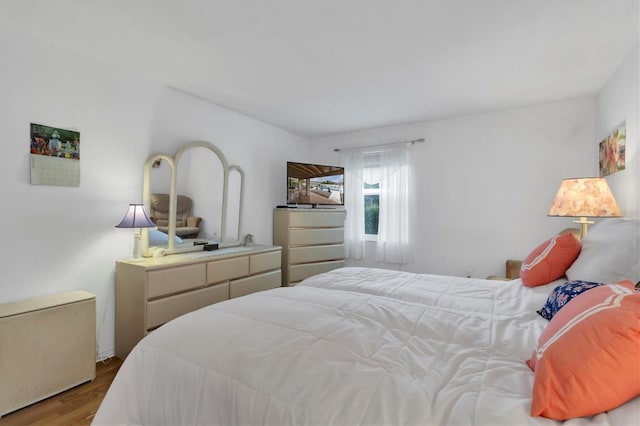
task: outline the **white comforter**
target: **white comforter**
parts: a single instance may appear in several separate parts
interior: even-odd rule
[[[495,425],[557,424],[549,419],[529,417],[533,374],[525,364],[546,322],[534,312],[541,307],[554,284],[531,289],[523,287],[519,280],[507,282],[413,274],[379,269],[345,268],[313,277],[295,287],[275,289],[216,304],[181,317],[165,325],[142,340],[127,357],[95,417],[94,425],[130,424],[319,425],[402,425],[406,424]],[[624,425],[640,424],[640,402],[638,398],[611,412],[587,419],[572,419],[566,424]]]

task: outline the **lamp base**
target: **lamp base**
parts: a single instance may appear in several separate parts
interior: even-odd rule
[[[134,259],[138,259],[142,258],[141,253],[140,243],[141,237],[141,232],[140,228],[134,228],[134,238],[133,257]]]
[[[587,234],[587,228],[589,224],[594,224],[595,222],[587,220],[587,217],[580,217],[580,220],[574,221],[572,222],[581,225],[581,232],[580,236],[582,240]]]

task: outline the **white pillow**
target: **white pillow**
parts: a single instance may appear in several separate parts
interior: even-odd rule
[[[160,245],[168,245],[168,236],[167,234],[156,229],[151,229],[148,231],[149,235],[149,246]],[[181,243],[183,242],[181,238],[175,235],[175,243]]]
[[[567,278],[572,281],[578,280],[605,283],[612,283],[624,279],[631,279],[634,283],[640,280],[640,252],[639,248],[640,230],[640,221],[627,219],[607,219],[591,227],[581,242],[582,246],[579,256],[566,273]]]

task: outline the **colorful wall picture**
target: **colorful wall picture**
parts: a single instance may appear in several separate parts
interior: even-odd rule
[[[606,176],[621,170],[625,169],[626,134],[626,127],[623,126],[617,129],[599,144],[599,163],[600,177]]]
[[[80,182],[80,133],[77,131],[58,128],[39,124],[30,123],[30,140],[31,184],[40,185],[79,186]]]

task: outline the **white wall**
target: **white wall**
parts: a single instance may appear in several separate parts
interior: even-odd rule
[[[413,160],[418,164],[416,198],[419,222],[415,235],[418,239],[415,263],[402,266],[404,270],[432,273],[484,277],[491,274],[504,275],[504,261],[508,258],[522,259],[537,245],[556,232],[571,225],[570,219],[546,217],[547,212],[562,178],[591,175],[597,162],[597,150],[592,143],[595,135],[595,97],[583,98],[451,119],[387,127],[317,139],[312,158],[325,163],[342,163],[332,148],[374,144],[424,137],[427,142],[411,147]],[[352,265],[377,265],[372,260],[362,262],[348,261]],[[378,265],[397,269],[398,265]]]
[[[351,265],[364,265],[423,272],[484,277],[490,274],[504,275],[504,259],[509,258],[522,259],[534,247],[552,234],[568,226],[575,226],[570,219],[545,217],[560,182],[565,177],[598,176],[598,143],[620,124],[625,123],[627,132],[626,169],[606,178],[626,217],[640,217],[640,139],[639,80],[640,48],[636,45],[597,95],[586,98],[562,101],[459,118],[387,127],[316,139],[312,154],[313,161],[342,164],[342,158],[332,148],[374,144],[425,137],[427,142],[412,146],[413,160],[418,164],[416,197],[420,221],[415,234],[418,238],[415,263],[402,266],[376,263],[373,259],[373,243],[367,246],[367,258],[363,261],[347,261]]]
[[[0,168],[3,202],[0,220],[5,226],[0,303],[76,289],[83,289],[97,295],[99,357],[112,356],[114,344],[114,273],[116,260],[130,257],[133,244],[132,231],[114,228],[124,214],[128,203],[141,201],[143,163],[152,152],[173,152],[179,144],[196,138],[211,141],[224,152],[230,163],[239,164],[246,172],[246,192],[245,229],[255,235],[256,242],[270,244],[272,239],[272,208],[285,200],[286,160],[294,157],[307,159],[308,147],[306,140],[269,125],[167,88],[162,85],[82,57],[8,28],[0,28],[0,126],[2,132],[2,164]],[[81,135],[81,187],[34,186],[29,183],[29,122],[79,130]]]
[[[640,45],[636,45],[606,84],[597,97],[596,137],[590,149],[597,149],[599,142],[604,139],[623,123],[626,125],[626,160],[625,169],[605,177],[625,217],[640,217],[640,149],[639,145],[640,137],[640,115],[639,100],[640,86],[639,82],[640,70]],[[597,176],[599,172],[597,163],[592,175]]]
[[[229,164],[240,165],[245,173],[245,201],[243,221],[243,231],[254,234],[256,242],[267,244],[272,243],[272,211],[275,206],[286,202],[286,161],[294,157],[307,158],[309,147],[307,140],[280,129],[174,90],[166,90],[161,97],[154,114],[151,133],[154,152],[165,152],[173,155],[179,143],[197,140],[209,141],[221,149]],[[216,193],[221,190],[220,182],[208,178],[202,158],[193,158],[191,163],[184,166],[190,167],[189,181],[200,186],[197,190],[186,188],[179,193],[192,194],[205,194],[209,191]],[[198,210],[198,199],[194,198],[196,206],[195,214],[206,215],[202,210]],[[211,236],[214,231],[219,233],[219,227],[206,230],[207,236]],[[210,163],[210,157],[204,160]],[[178,169],[184,169],[180,163]]]
[[[480,276],[503,273],[504,258],[523,258],[534,245],[571,223],[568,219],[546,218],[546,212],[562,178],[597,173],[597,142],[622,120],[627,120],[627,169],[608,179],[625,210],[638,209],[638,101],[637,64],[631,55],[598,98],[585,98],[452,119],[383,128],[319,139],[311,152],[305,139],[118,69],[114,69],[7,28],[0,28],[0,125],[2,132],[3,163],[0,172],[4,200],[0,220],[5,226],[0,303],[75,289],[84,289],[97,295],[100,357],[113,354],[113,295],[114,261],[131,256],[132,232],[114,228],[125,212],[128,203],[141,200],[142,167],[146,158],[153,152],[174,152],[179,144],[199,138],[210,141],[222,149],[230,163],[242,166],[247,174],[246,187],[245,230],[254,234],[258,243],[271,243],[272,207],[285,202],[285,161],[289,160],[339,164],[341,160],[332,148],[425,137],[428,142],[413,147],[414,159],[421,164],[416,195],[421,221],[416,234],[420,239],[416,263],[404,268],[413,271]],[[81,187],[34,186],[29,184],[29,122],[76,129],[81,132]]]

